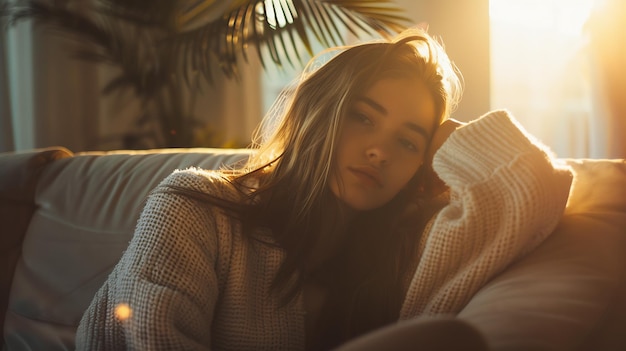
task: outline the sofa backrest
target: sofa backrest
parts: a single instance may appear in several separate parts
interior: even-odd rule
[[[15,266],[4,324],[4,341],[8,349],[61,350],[74,348],[74,333],[85,309],[120,257],[134,231],[135,224],[147,195],[156,185],[174,170],[195,167],[212,169],[247,158],[249,151],[218,149],[170,149],[135,152],[83,153],[50,162],[41,172],[34,192],[32,216],[24,232],[21,252]]]

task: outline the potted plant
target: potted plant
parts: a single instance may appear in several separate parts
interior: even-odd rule
[[[58,33],[71,36],[86,44],[76,54],[78,58],[117,67],[119,74],[108,82],[102,93],[107,94],[120,89],[131,89],[141,103],[142,112],[137,118],[138,130],[147,130],[141,126],[151,124],[158,126],[144,134],[137,132],[127,134],[125,148],[139,148],[141,139],[148,138],[161,147],[188,146],[198,123],[191,113],[194,97],[186,95],[202,82],[213,82],[216,73],[237,80],[238,57],[247,60],[245,48],[254,47],[262,65],[297,65],[308,59],[297,48],[302,47],[310,57],[313,53],[312,44],[316,42],[326,47],[344,43],[343,29],[357,37],[374,34],[383,36],[401,31],[408,21],[391,1],[345,0],[143,0],[19,0],[11,4],[0,5],[0,13],[9,26],[24,20],[33,20],[36,25],[59,29]],[[191,89],[180,89],[183,85]]]

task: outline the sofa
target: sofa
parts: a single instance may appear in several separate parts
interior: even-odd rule
[[[147,194],[165,177],[174,170],[193,166],[211,169],[245,159],[250,151],[242,149],[170,149],[73,153],[62,146],[17,152],[0,153],[0,211],[1,231],[0,304],[3,350],[73,350],[75,331],[83,312],[127,246]],[[591,159],[559,159],[571,166],[575,174],[573,186],[564,216],[552,235],[535,250],[508,267],[482,288],[456,317],[465,320],[481,332],[492,350],[626,350],[626,164],[625,160]]]

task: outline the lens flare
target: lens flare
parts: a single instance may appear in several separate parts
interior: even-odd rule
[[[132,310],[128,304],[124,303],[119,303],[115,308],[115,316],[118,320],[123,321],[128,320],[132,315]]]

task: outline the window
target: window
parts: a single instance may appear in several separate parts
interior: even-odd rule
[[[598,127],[598,119],[594,115],[593,90],[590,71],[591,67],[585,38],[584,27],[593,6],[593,0],[490,0],[491,82],[491,107],[510,109],[528,131],[550,146],[561,157],[589,157],[595,152],[590,131]]]

